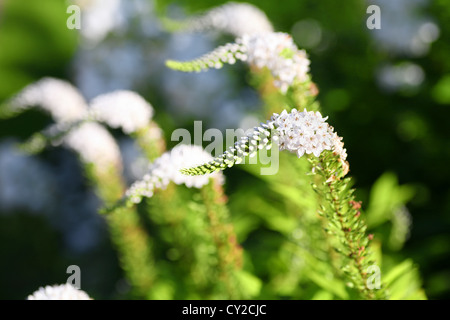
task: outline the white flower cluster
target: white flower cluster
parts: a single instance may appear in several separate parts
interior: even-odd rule
[[[254,127],[252,131],[239,139],[232,148],[224,152],[223,163],[224,164],[230,167],[235,164],[241,163],[246,156],[253,157],[255,156],[258,150],[265,148],[268,150],[272,147],[270,140],[270,130],[274,129],[272,122],[265,123],[267,124],[261,123],[259,127]],[[219,160],[219,164],[223,162]]]
[[[121,166],[121,155],[117,144],[112,136],[104,127],[97,123],[93,122],[85,122],[70,131],[63,139],[63,144],[76,152],[84,163],[93,163],[99,168],[109,168],[112,166]]]
[[[167,66],[176,70],[187,72],[206,70],[210,68],[221,68],[224,63],[234,64],[236,60],[240,60],[244,61],[250,65],[259,68],[268,68],[274,78],[274,85],[279,88],[282,93],[286,93],[289,87],[295,82],[303,82],[308,79],[308,75],[310,62],[304,50],[299,50],[293,41],[291,36],[285,33],[275,32],[248,34],[236,39],[236,43],[230,43],[222,46],[207,54],[195,60],[186,62],[182,62],[170,60],[166,62]]]
[[[221,6],[214,8],[207,12],[203,16],[193,19],[189,24],[188,29],[199,31],[210,29],[214,29],[228,33],[236,37],[240,37],[246,34],[251,34],[259,32],[273,32],[273,28],[265,13],[258,8],[248,3],[241,3],[229,2]]]
[[[136,131],[148,125],[153,115],[153,108],[147,101],[138,94],[134,92],[125,90],[119,90],[110,93],[99,95],[90,102],[90,116],[97,121],[103,122],[113,128],[122,128],[123,131],[128,134]]]
[[[31,295],[27,296],[27,300],[92,300],[87,293],[75,287],[70,284],[65,284],[61,285],[58,285],[42,287]]]
[[[261,33],[250,35],[245,35],[236,41],[246,48],[246,62],[259,68],[267,67],[271,72],[276,81],[274,83],[284,94],[290,85],[295,81],[302,82],[308,79],[308,75],[310,62],[304,50],[299,50],[293,41],[292,37],[288,34],[279,32],[273,33]]]
[[[135,203],[139,203],[142,197],[152,197],[155,189],[164,189],[171,181],[179,185],[184,184],[188,187],[200,188],[208,183],[210,177],[215,177],[222,183],[224,177],[220,174],[215,174],[200,176],[191,176],[183,175],[180,171],[181,168],[196,166],[212,160],[211,155],[198,146],[192,145],[178,145],[170,151],[166,152],[151,165],[148,173],[144,175],[143,179],[134,183],[126,192],[126,197]]]
[[[84,99],[77,89],[68,82],[62,80],[46,77],[26,87],[8,103],[12,108],[18,111],[25,110],[33,106],[37,106],[50,113],[56,122],[69,122],[79,120],[86,116],[87,109],[87,105]]]
[[[325,150],[330,150],[339,155],[341,160],[344,162],[347,156],[342,139],[335,133],[333,128],[326,122],[327,117],[323,118],[319,112],[306,111],[300,112],[293,108],[289,114],[285,109],[281,114],[274,114],[271,119],[274,123],[279,141],[279,150],[287,150],[293,153],[296,153],[299,158],[305,154],[312,154],[317,157]]]

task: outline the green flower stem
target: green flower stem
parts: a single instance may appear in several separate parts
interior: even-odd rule
[[[359,285],[362,290],[362,294],[366,297],[370,299],[374,298],[373,294],[367,286],[367,273],[363,269],[362,261],[367,255],[365,246],[360,246],[359,243],[354,243],[352,239],[354,238],[351,233],[351,229],[348,225],[344,220],[344,216],[339,209],[343,208],[339,199],[339,194],[334,187],[332,182],[326,183],[332,198],[332,205],[335,214],[338,218],[340,226],[345,238],[348,249],[347,253],[348,257],[352,260],[358,271],[358,277],[360,278]]]
[[[262,123],[259,127],[255,127],[252,133],[242,137],[235,143],[233,147],[229,147],[223,154],[216,157],[212,160],[205,164],[190,168],[184,168],[180,170],[182,174],[191,175],[202,175],[211,173],[229,168],[244,161],[248,157],[256,156],[257,151],[264,148],[269,149],[272,147],[273,134],[272,130],[274,129],[273,124],[269,121],[265,124]]]
[[[157,190],[154,195],[145,202],[147,205],[146,216],[155,233],[155,237],[161,240],[156,245],[158,250],[166,256],[168,252],[173,252],[176,256],[170,257],[170,262],[157,280],[161,283],[168,283],[173,287],[175,292],[183,292],[190,290],[195,293],[204,292],[208,281],[205,276],[208,272],[208,258],[204,255],[198,254],[199,250],[203,248],[203,242],[202,229],[198,227],[199,219],[199,215],[188,202],[192,200],[185,198],[180,186],[170,183],[165,190]],[[186,296],[179,297],[172,294],[169,299],[178,298],[186,298]],[[182,277],[178,274],[181,270]]]
[[[176,32],[181,31],[187,29],[190,25],[189,21],[179,21],[169,18],[163,15],[160,19],[162,25],[164,29],[170,32]]]
[[[12,118],[22,113],[28,109],[26,108],[14,108],[14,107],[10,102],[7,102],[0,104],[0,119],[4,119],[4,120]]]
[[[110,212],[106,217],[110,230],[112,239],[119,252],[119,259],[122,267],[130,283],[134,289],[137,297],[144,298],[149,297],[153,285],[156,279],[157,272],[153,255],[153,246],[149,236],[142,226],[142,222],[139,217],[136,206],[126,206],[124,201],[118,200],[123,194],[125,187],[121,179],[111,182],[111,177],[119,177],[119,172],[114,172],[116,173],[107,177],[97,172],[95,180],[99,181],[98,190],[107,207],[113,208],[104,212]],[[160,137],[159,127],[152,121],[148,126],[133,133],[138,145],[142,148],[148,159],[153,160],[160,156],[165,151],[165,146],[164,141]]]
[[[41,152],[50,144],[56,144],[62,139],[71,131],[80,126],[84,123],[91,120],[81,120],[68,123],[55,125],[47,129],[40,132],[35,133],[29,138],[24,142],[19,144],[19,149],[26,153],[31,154],[36,154]]]
[[[106,216],[112,239],[119,253],[119,257],[120,263],[128,279],[134,290],[135,296],[139,298],[145,298],[150,294],[156,275],[156,271],[152,254],[152,248],[148,236],[145,231],[141,226],[138,215],[135,209],[131,208],[120,208]]]

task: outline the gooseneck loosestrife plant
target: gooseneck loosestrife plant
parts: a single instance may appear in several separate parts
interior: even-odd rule
[[[309,61],[304,50],[299,50],[294,43],[291,36],[285,33],[277,32],[267,32],[265,33],[246,34],[241,37],[237,38],[235,43],[230,43],[220,47],[213,51],[195,60],[187,62],[182,62],[170,60],[166,62],[167,66],[173,69],[186,72],[200,71],[212,68],[220,69],[225,64],[233,64],[238,60],[245,61],[251,66],[258,68],[268,68],[274,78],[274,84],[284,93],[296,82],[304,82],[308,79]]]
[[[193,167],[184,168],[180,170],[183,174],[194,176],[208,174],[231,167],[243,161],[246,156],[254,156],[259,149],[270,148],[275,143],[280,151],[285,150],[296,154],[298,158],[310,155],[309,159],[313,166],[313,172],[322,179],[320,185],[312,185],[324,199],[319,214],[328,219],[327,232],[336,236],[340,243],[334,249],[346,256],[347,264],[343,269],[351,282],[365,298],[373,299],[377,295],[369,289],[367,284],[368,276],[366,271],[374,262],[368,250],[369,237],[365,235],[366,226],[360,218],[359,206],[352,195],[353,191],[348,188],[349,178],[344,178],[349,170],[349,165],[346,160],[347,156],[342,139],[326,121],[319,112],[302,112],[292,109],[289,113],[285,110],[280,114],[274,114],[269,122],[253,129],[253,132],[242,138],[221,155],[206,163]]]
[[[41,287],[36,291],[32,294],[27,297],[27,300],[92,300],[87,293],[67,283],[67,284],[58,285]]]
[[[173,30],[194,31],[218,30],[236,36],[236,40],[192,61],[184,62],[168,60],[166,64],[173,69],[186,72],[198,72],[242,61],[248,65],[252,77],[250,81],[258,89],[265,104],[262,117],[269,120],[250,130],[223,153],[213,157],[200,146],[180,144],[167,151],[162,130],[153,119],[154,109],[143,97],[132,91],[122,90],[101,94],[87,103],[75,87],[61,79],[45,78],[25,88],[0,108],[0,118],[11,118],[35,106],[50,115],[54,123],[21,144],[23,150],[34,154],[48,147],[65,147],[77,154],[86,174],[103,204],[102,212],[118,253],[120,264],[131,287],[133,297],[155,299],[186,299],[297,298],[309,290],[328,297],[342,299],[383,299],[389,297],[389,284],[382,281],[374,287],[370,270],[379,263],[371,244],[372,235],[367,235],[360,202],[354,196],[343,140],[322,114],[316,98],[318,91],[309,74],[310,61],[305,51],[298,48],[289,34],[274,31],[265,14],[252,5],[230,3],[183,22],[165,19],[165,26]],[[249,252],[252,243],[240,247],[243,225],[249,230],[257,217],[264,217],[266,210],[277,217],[266,218],[267,226],[280,236],[273,243],[281,243],[276,254],[265,248],[263,255],[268,267],[253,265],[252,259],[261,252]],[[120,148],[108,128],[119,129],[134,140],[150,162],[147,172],[131,185],[127,185],[122,176],[123,165]],[[262,187],[243,187],[246,193],[245,202],[229,201],[224,190],[225,177],[222,171],[239,164],[241,169],[263,182]],[[89,299],[88,294],[67,285],[42,288],[31,295],[28,299]],[[279,155],[280,165],[278,173],[266,176],[259,174],[258,165],[244,165],[246,159],[255,157],[264,149]],[[246,221],[236,229],[236,212],[243,208],[256,217],[237,217]]]

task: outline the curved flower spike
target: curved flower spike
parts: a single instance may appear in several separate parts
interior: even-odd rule
[[[38,107],[51,115],[55,123],[43,130],[34,134],[25,142],[20,145],[21,149],[29,153],[38,153],[50,143],[59,146],[66,135],[75,130],[80,134],[90,131],[103,131],[90,125],[83,126],[86,122],[102,122],[113,128],[120,128],[127,134],[133,135],[149,157],[153,159],[161,154],[160,150],[166,147],[162,141],[159,127],[151,121],[154,111],[150,103],[138,94],[127,90],[119,90],[97,96],[88,105],[78,90],[66,81],[52,78],[43,78],[25,88],[3,106],[0,110],[0,118],[8,118],[34,106]],[[116,153],[114,148],[107,148],[111,153]],[[108,141],[104,146],[112,146]],[[101,137],[105,138],[105,134],[100,133]],[[80,126],[84,127],[80,132]],[[103,158],[99,156],[94,158]]]
[[[66,127],[72,124],[87,121],[94,121],[103,122],[113,128],[121,128],[127,134],[134,132],[147,126],[150,122],[154,112],[151,104],[138,94],[134,92],[126,90],[119,90],[97,96],[88,105],[77,88],[65,81],[53,78],[44,78],[26,87],[15,96],[7,102],[0,112],[0,118],[10,117],[34,106],[36,106],[48,112],[52,117],[56,124]]]
[[[31,84],[26,87],[14,97],[5,104],[0,113],[0,118],[8,118],[22,112],[35,106],[40,108],[49,113],[56,122],[70,122],[79,120],[85,117],[87,112],[87,105],[84,99],[77,89],[68,82],[53,78],[47,77]]]
[[[269,149],[272,147],[272,141],[277,139],[274,135],[274,125],[273,121],[269,121],[265,124],[262,123],[259,127],[255,127],[252,132],[241,138],[231,147],[221,155],[200,166],[192,167],[186,167],[180,170],[182,174],[195,176],[200,175],[209,174],[213,172],[226,169],[242,162],[247,156],[251,157],[255,156],[257,151],[264,148]]]
[[[220,47],[210,53],[192,61],[184,62],[170,60],[165,63],[170,68],[185,72],[190,72],[206,70],[212,68],[221,68],[224,63],[234,64],[236,60],[246,61],[251,66],[258,68],[268,68],[274,78],[274,85],[279,88],[281,92],[286,93],[289,87],[296,82],[301,83],[308,80],[309,66],[310,62],[304,50],[299,50],[292,40],[291,36],[285,33],[276,32],[245,35],[237,39],[235,43],[230,43]]]

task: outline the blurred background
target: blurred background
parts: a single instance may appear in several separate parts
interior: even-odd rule
[[[358,197],[365,205],[374,194],[388,204],[382,210],[400,213],[402,241],[393,240],[387,249],[390,255],[399,259],[410,257],[418,266],[427,296],[432,299],[450,299],[450,125],[450,2],[443,0],[350,0],[338,2],[333,0],[286,0],[282,2],[260,0],[248,1],[264,11],[276,30],[290,33],[298,46],[308,51],[312,76],[320,91],[318,98],[323,110],[344,140]],[[194,33],[169,33],[162,28],[161,17],[182,19],[223,3],[215,0],[181,1],[159,0],[82,0],[69,2],[61,0],[0,0],[0,104],[27,85],[45,76],[65,79],[77,86],[87,100],[114,89],[131,89],[144,96],[155,108],[155,120],[163,129],[170,148],[170,133],[178,127],[191,128],[194,120],[204,120],[203,128],[247,128],[262,120],[258,113],[262,103],[255,89],[251,87],[245,66],[241,64],[194,75],[168,70],[163,63],[167,59],[189,60],[234,39],[216,32]],[[126,297],[129,287],[120,269],[103,220],[96,212],[101,204],[84,178],[78,160],[67,150],[56,148],[32,157],[20,153],[14,146],[50,123],[50,117],[31,110],[13,119],[0,121],[0,299],[23,299],[40,286],[66,282],[66,268],[74,263],[82,269],[82,288],[96,298],[112,299]],[[118,135],[128,183],[142,175],[142,156],[127,137]],[[81,30],[69,30],[66,26],[68,4],[78,4],[82,9]],[[370,30],[366,27],[367,7],[376,3],[381,9],[381,30]],[[230,170],[227,174],[227,194],[247,176],[238,170]]]

